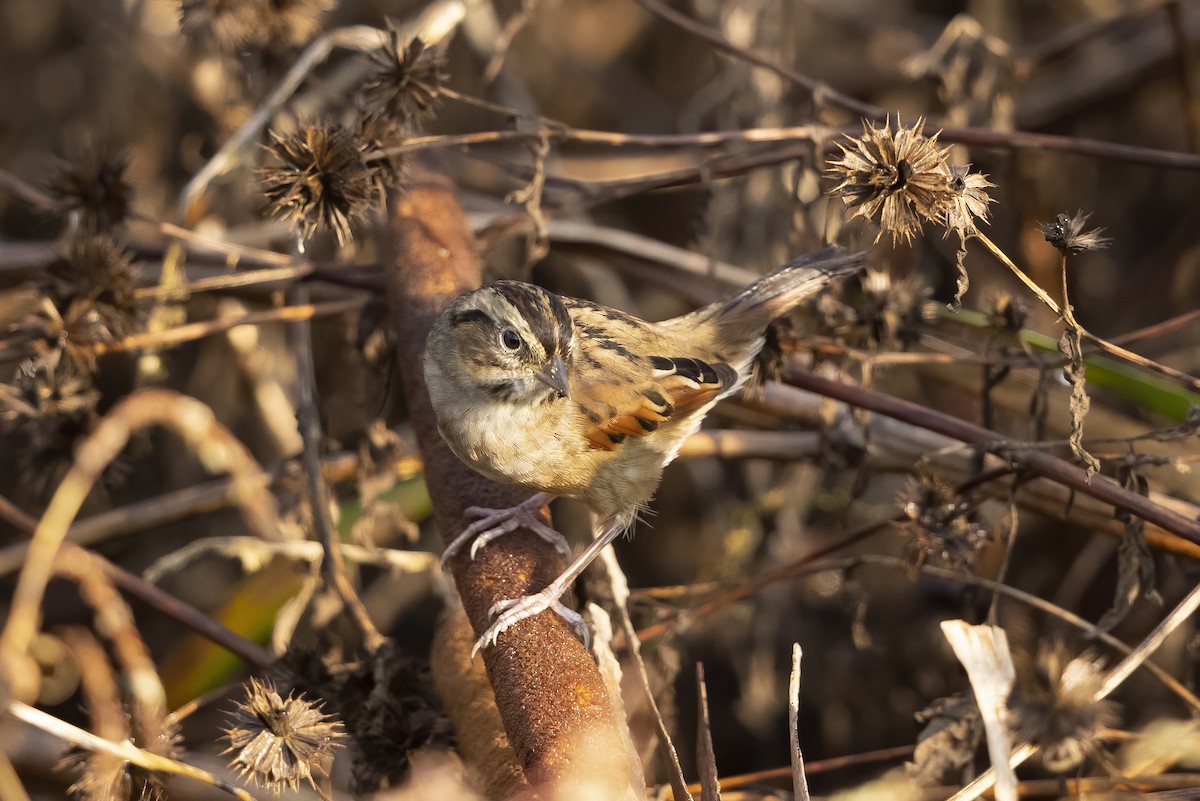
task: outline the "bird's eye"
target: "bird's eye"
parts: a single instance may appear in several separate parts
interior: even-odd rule
[[[510,328],[504,330],[501,334],[501,341],[505,348],[513,351],[518,350],[521,344],[521,340],[517,332]]]

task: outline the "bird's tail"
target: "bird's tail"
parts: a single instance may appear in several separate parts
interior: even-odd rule
[[[865,263],[865,253],[849,253],[835,246],[827,246],[799,258],[748,286],[726,300],[716,302],[699,310],[690,316],[695,320],[717,319],[727,327],[742,329],[750,336],[760,336],[770,321],[784,314],[817,293],[833,280],[860,272]],[[730,330],[730,334],[736,338],[736,332]]]

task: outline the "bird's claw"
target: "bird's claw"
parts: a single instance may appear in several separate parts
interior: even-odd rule
[[[489,616],[494,618],[492,624],[478,639],[472,649],[472,659],[483,648],[496,645],[499,636],[514,625],[549,609],[564,619],[586,646],[590,647],[590,634],[581,614],[563,604],[553,589],[548,588],[541,592],[515,599],[502,600],[493,605],[489,611]]]
[[[540,493],[513,507],[501,509],[470,507],[464,513],[477,518],[447,547],[442,556],[443,566],[468,542],[473,541],[469,553],[471,560],[475,559],[480,549],[495,540],[520,528],[529,530],[556,548],[566,561],[570,561],[572,554],[569,545],[561,534],[543,522],[539,511],[551,499],[547,493]]]

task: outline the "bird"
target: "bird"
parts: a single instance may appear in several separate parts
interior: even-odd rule
[[[472,653],[496,643],[503,632],[523,620],[551,609],[566,619],[586,643],[587,631],[581,616],[561,603],[560,598],[605,547],[629,529],[653,496],[664,470],[717,401],[739,389],[750,376],[770,323],[838,279],[858,272],[865,257],[828,246],[797,259],[722,300],[662,322],[647,322],[627,313],[586,300],[562,296],[530,283],[504,279],[459,296],[432,325],[424,350],[423,372],[440,434],[459,459],[489,479],[535,490],[528,500],[507,509],[468,508],[467,515],[476,519],[447,546],[444,562],[472,541],[470,555],[517,528],[529,529],[563,552],[569,567],[539,593],[499,602],[490,610],[490,626],[478,639]],[[558,496],[580,500],[591,512],[593,541],[574,559],[563,536],[540,520],[540,508]]]

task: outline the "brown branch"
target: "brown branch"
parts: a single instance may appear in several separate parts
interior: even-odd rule
[[[1189,519],[1141,495],[1131,492],[1110,478],[1100,475],[1089,478],[1083,469],[1037,449],[1004,449],[1003,456],[1025,469],[1137,516],[1193,543],[1200,543],[1200,521]],[[909,401],[862,387],[845,384],[818,376],[806,370],[792,369],[786,373],[786,382],[797,387],[933,431],[968,444],[994,447],[1017,444],[1015,440],[993,431]]]
[[[715,29],[699,22],[665,5],[657,0],[634,0],[645,10],[686,31],[707,41],[715,47],[749,63],[768,70],[808,90],[818,106],[827,103],[836,105],[857,115],[874,119],[882,118],[884,114],[882,109],[844,94],[830,86],[790,68],[775,63],[748,50],[736,46]]]
[[[331,518],[329,489],[323,475],[319,450],[323,433],[316,397],[316,374],[310,320],[292,322],[290,331],[296,364],[297,380],[297,421],[303,444],[302,457],[308,492],[313,527],[324,553],[321,566],[326,582],[337,594],[346,612],[360,630],[366,652],[375,652],[383,645],[385,638],[378,630],[351,582],[339,547],[340,541]],[[288,296],[295,307],[308,302],[308,286],[292,285]]]
[[[52,573],[55,558],[71,524],[99,476],[124,447],[135,432],[153,425],[167,427],[179,435],[209,470],[226,470],[238,480],[241,511],[250,528],[268,540],[278,537],[275,500],[255,480],[261,469],[242,443],[217,422],[210,408],[197,401],[166,389],[142,389],[130,395],[114,406],[77,447],[72,465],[63,478],[32,534],[30,549],[14,590],[9,615],[0,634],[0,669],[3,680],[10,682],[15,698],[36,696],[38,672],[28,656],[35,636],[40,628],[42,599]]]
[[[1003,132],[972,128],[948,128],[941,128],[941,140],[945,142],[995,148],[1063,152],[1179,169],[1200,170],[1200,155],[1168,151],[1062,136],[1015,131]],[[840,107],[868,119],[878,120],[886,116],[883,109],[848,96],[822,82],[730,43],[720,32],[662,4],[659,0],[634,0],[651,13],[680,28],[707,41],[717,48],[749,63],[768,70],[808,90],[819,106],[823,101]]]
[[[465,508],[472,505],[505,508],[529,496],[528,490],[487,481],[461,463],[439,437],[420,369],[424,342],[431,324],[454,297],[479,285],[482,270],[466,220],[450,186],[441,179],[416,180],[407,194],[392,199],[385,243],[389,301],[410,415],[424,458],[427,482],[442,536],[448,543],[466,524]],[[551,613],[529,619],[506,633],[499,644],[481,652],[508,737],[532,785],[585,782],[602,789],[602,797],[618,797],[629,784],[621,737],[604,684],[591,655],[563,621]],[[540,590],[565,566],[555,549],[528,531],[517,531],[505,537],[498,547],[484,548],[473,562],[463,553],[451,561],[452,574],[472,626],[477,635],[489,626],[489,610],[496,602]]]
[[[94,552],[86,551],[96,562],[112,584],[165,615],[174,619],[261,670],[269,669],[275,662],[273,654],[252,641],[233,631],[199,610]],[[27,536],[32,535],[37,525],[37,520],[0,496],[0,515]],[[222,479],[218,484],[222,498],[229,498],[235,486],[234,479]],[[68,538],[81,526],[72,526]],[[23,558],[27,545],[20,554]],[[8,570],[0,570],[1,575]]]

